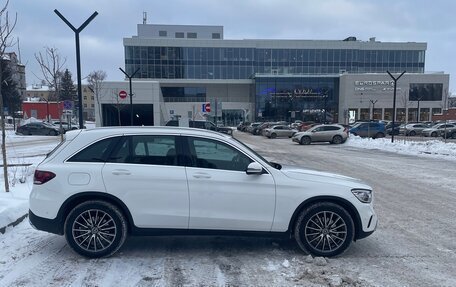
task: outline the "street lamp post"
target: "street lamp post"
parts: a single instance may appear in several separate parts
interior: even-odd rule
[[[420,113],[419,111],[420,109],[419,107],[420,103],[421,99],[422,101],[422,96],[416,99],[417,101],[417,111],[416,122],[420,122],[420,116],[419,118]]]
[[[75,33],[76,51],[77,76],[78,94],[79,126],[80,129],[83,129],[83,117],[82,96],[82,90],[81,75],[80,52],[79,38],[79,34],[99,13],[95,11],[80,27],[76,29],[56,8],[54,11]]]
[[[123,69],[119,67],[119,68],[125,75],[129,80],[129,84],[130,106],[130,125],[133,126],[133,103],[132,99],[133,95],[132,90],[132,79],[136,73],[141,69],[139,68],[136,69],[136,70],[131,76],[126,73]]]
[[[370,101],[372,104],[372,115],[371,119],[374,120],[374,117],[375,105],[378,100],[370,100]]]
[[[396,97],[397,85],[397,81],[404,75],[406,71],[403,71],[396,79],[388,70],[387,72],[394,82],[394,86],[393,103],[393,109],[392,128],[392,136],[391,141],[393,144],[394,140],[395,123],[396,111]]]

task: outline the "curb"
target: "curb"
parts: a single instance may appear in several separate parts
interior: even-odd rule
[[[5,233],[6,229],[6,228],[10,227],[14,227],[18,225],[20,223],[26,218],[28,217],[28,214],[26,214],[20,217],[16,220],[14,222],[10,223],[6,226],[2,227],[0,227],[0,233],[3,234]]]

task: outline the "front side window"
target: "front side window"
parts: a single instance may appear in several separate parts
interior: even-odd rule
[[[161,165],[177,165],[176,140],[174,136],[169,136],[165,135],[161,136],[155,135],[138,135],[134,136],[124,137],[119,145],[109,157],[108,162],[123,163],[138,164]]]
[[[82,150],[68,160],[68,162],[104,162],[106,157],[109,150],[119,139],[119,137],[114,137],[112,138],[104,139],[94,143],[87,147]]]
[[[247,167],[252,161],[251,159],[238,150],[224,143],[217,141],[208,139],[196,138],[189,138],[188,142],[191,155],[192,167],[215,169],[238,171],[246,171]]]

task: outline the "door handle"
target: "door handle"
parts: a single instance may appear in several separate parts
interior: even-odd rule
[[[112,173],[114,175],[131,175],[131,172],[127,170],[119,169],[115,170],[113,170]]]
[[[199,179],[203,178],[208,179],[212,177],[209,174],[205,173],[197,173],[193,174],[194,179],[195,178],[199,178]]]

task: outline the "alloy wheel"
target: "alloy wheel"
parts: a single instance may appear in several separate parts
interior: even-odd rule
[[[345,242],[347,238],[347,226],[343,218],[336,213],[329,211],[323,211],[318,213],[317,213],[308,220],[304,232],[305,239],[312,248],[322,253],[334,251],[341,247]]]

